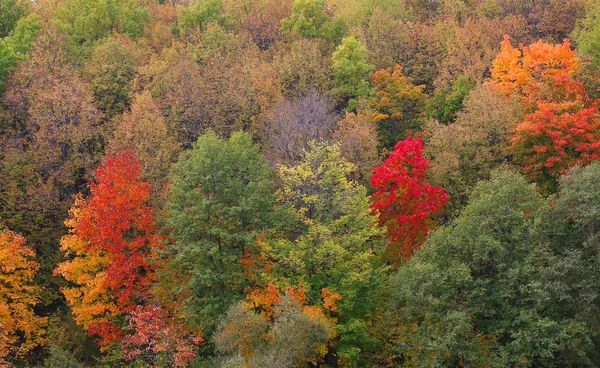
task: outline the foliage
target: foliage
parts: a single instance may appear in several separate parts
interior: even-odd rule
[[[243,275],[244,267],[240,261],[245,254],[256,254],[255,243],[259,237],[269,235],[273,222],[274,201],[272,184],[269,179],[269,169],[263,162],[257,146],[253,144],[251,135],[236,131],[229,140],[223,140],[210,131],[199,137],[193,148],[185,154],[175,165],[168,200],[166,225],[174,242],[171,263],[176,277],[187,281],[191,295],[184,302],[193,317],[193,324],[201,325],[204,333],[209,335],[230,305],[243,298],[243,291],[251,284]]]
[[[26,15],[29,9],[27,3],[17,0],[2,0],[0,3],[0,39],[8,36],[15,27],[19,20]]]
[[[25,60],[27,52],[32,48],[34,40],[41,28],[41,19],[35,14],[29,14],[19,19],[14,27],[8,35],[8,36],[0,39],[0,92],[4,92],[6,80],[11,69],[16,66],[17,62]]]
[[[378,343],[369,333],[369,315],[375,312],[384,270],[379,264],[379,255],[382,249],[382,232],[375,226],[376,217],[370,214],[368,197],[364,187],[348,179],[353,166],[341,158],[339,147],[320,145],[312,148],[301,162],[291,167],[280,167],[278,175],[283,185],[279,195],[282,204],[290,206],[301,221],[301,232],[292,239],[279,239],[265,245],[264,250],[273,263],[273,277],[279,285],[300,285],[306,289],[307,304],[320,304],[324,289],[340,295],[334,315],[338,319],[336,327],[339,337],[336,341],[334,349],[340,360],[351,365],[360,362],[360,353],[373,348]],[[325,308],[327,303],[322,301]]]
[[[459,112],[464,108],[463,104],[465,99],[471,91],[475,88],[475,84],[471,80],[463,76],[461,76],[455,80],[451,89],[443,88],[430,98],[425,108],[425,114],[427,117],[436,119],[441,124],[447,125],[455,121]]]
[[[132,96],[132,82],[143,59],[143,54],[139,47],[129,37],[116,35],[102,40],[94,47],[90,60],[84,67],[83,75],[90,83],[90,87],[99,108],[108,118],[112,118],[122,113],[130,107]]]
[[[346,110],[351,111],[355,110],[358,106],[360,98],[367,97],[372,93],[368,78],[374,68],[367,60],[367,49],[362,45],[353,37],[345,37],[332,55],[332,68],[333,82],[337,96],[342,100],[341,106],[346,108]]]
[[[432,216],[440,213],[441,209],[449,198],[443,188],[434,186],[426,182],[426,173],[429,163],[422,155],[423,145],[421,139],[415,139],[410,136],[404,140],[397,143],[393,151],[383,164],[375,169],[372,179],[372,184],[375,191],[372,196],[372,209],[379,217],[379,225],[386,228],[390,241],[386,253],[386,257],[389,262],[396,266],[412,256],[425,240],[432,224]]]
[[[148,10],[140,7],[136,0],[121,1],[117,0],[67,0],[60,2],[56,8],[53,22],[69,35],[69,43],[75,47],[90,47],[96,41],[109,36],[115,31],[133,38],[139,37],[148,19]]]
[[[456,121],[452,124],[446,125],[431,120],[426,123],[424,128],[425,144],[424,156],[431,162],[427,172],[432,184],[443,187],[451,198],[444,210],[445,214],[452,215],[466,205],[472,189],[479,180],[488,180],[491,172],[496,166],[512,163],[511,138],[516,127],[522,119],[520,103],[514,99],[507,100],[503,94],[497,91],[490,84],[475,88],[464,101],[464,110],[458,113]]]
[[[556,206],[546,204],[534,187],[517,174],[506,171],[496,171],[489,182],[480,182],[474,192],[471,201],[462,214],[449,226],[435,234],[414,259],[408,261],[391,280],[392,297],[391,312],[400,327],[394,343],[408,361],[421,366],[446,366],[460,364],[491,366],[544,366],[555,367],[567,365],[593,366],[598,359],[594,349],[598,342],[591,321],[597,318],[594,304],[598,294],[595,286],[587,281],[594,267],[588,268],[593,259],[583,256],[584,249],[591,250],[582,239],[577,227],[569,225],[568,213],[578,209],[563,206],[575,189],[590,179],[590,172],[597,172],[597,166],[593,169],[573,172],[573,178],[565,180]],[[580,202],[588,206],[595,200],[590,198]],[[566,299],[579,302],[565,304]],[[565,202],[560,198],[565,190]]]
[[[135,332],[125,337],[123,341],[123,346],[127,361],[131,360],[142,366],[161,367],[188,367],[190,363],[196,356],[196,345],[202,342],[203,338],[188,333],[183,325],[179,325],[177,319],[172,316],[164,309],[156,305],[142,306],[138,305],[128,318],[129,322],[128,328]]]
[[[342,24],[330,18],[325,1],[321,0],[295,0],[292,4],[290,17],[281,20],[281,31],[283,34],[296,33],[305,38],[321,38],[328,42],[338,43],[345,32]]]
[[[229,21],[228,17],[223,14],[223,0],[198,0],[194,5],[179,8],[179,17],[178,15],[179,26],[184,29],[193,29],[197,27],[203,30],[206,29],[208,23],[215,22],[224,27],[228,26]]]
[[[316,91],[312,91],[294,101],[284,100],[277,105],[265,123],[264,132],[266,146],[265,150],[270,161],[289,165],[293,165],[302,158],[312,142],[328,142],[338,117],[334,110],[330,100],[321,96]]]
[[[578,51],[590,57],[595,65],[600,65],[600,26],[598,20],[600,17],[600,6],[594,2],[589,2],[588,8],[586,12],[587,14],[574,34],[578,45]]]
[[[62,291],[75,314],[77,323],[87,329],[90,334],[98,334],[101,338],[100,345],[104,347],[114,341],[120,341],[123,334],[122,316],[133,311],[138,304],[142,304],[147,300],[149,289],[152,284],[154,267],[149,258],[157,246],[153,210],[147,205],[150,195],[150,183],[141,180],[140,173],[143,167],[130,150],[114,156],[109,156],[96,173],[96,182],[90,184],[91,195],[88,199],[78,198],[71,210],[71,216],[66,222],[70,232],[61,241],[61,248],[66,254],[66,261],[60,264],[55,272],[72,283],[70,287],[63,288]]]
[[[586,96],[582,86],[572,79],[579,66],[580,60],[571,48],[570,41],[565,39],[563,44],[552,45],[539,41],[528,46],[521,45],[519,50],[512,46],[509,38],[507,35],[501,45],[501,51],[493,62],[491,73],[493,80],[496,81],[497,88],[507,95],[515,94],[520,97],[526,112],[532,112],[541,103],[561,102],[579,100],[584,100]]]
[[[35,255],[34,251],[26,245],[24,237],[16,233],[4,229],[0,234],[0,366],[7,367],[16,359],[23,358],[27,353],[45,342],[45,336],[46,318],[39,317],[34,312],[34,308],[39,301],[39,287],[33,283],[33,278],[39,267],[33,259]]]
[[[378,126],[373,113],[367,110],[360,110],[357,114],[348,112],[338,123],[332,137],[333,142],[339,144],[341,156],[347,161],[354,165],[355,170],[350,177],[365,186],[370,187],[370,180],[373,173],[373,169],[381,163],[378,149],[380,145],[378,137]]]
[[[266,297],[271,299],[267,306],[248,301],[244,301],[234,305],[229,309],[225,321],[220,325],[216,339],[217,345],[222,352],[228,353],[229,357],[219,365],[224,367],[239,366],[265,367],[269,366],[286,367],[295,367],[302,364],[313,363],[321,360],[327,351],[327,342],[336,335],[332,320],[325,315],[323,309],[306,305],[306,297],[301,290],[290,289],[283,295],[271,285],[268,289]],[[257,313],[255,307],[265,307],[264,311]]]
[[[375,119],[380,125],[380,137],[386,147],[391,147],[395,145],[397,141],[401,140],[410,135],[420,128],[420,120],[426,105],[427,97],[423,92],[425,86],[415,86],[411,83],[410,79],[403,75],[401,66],[396,65],[394,69],[387,69],[378,71],[371,77],[376,90],[374,97],[369,102],[369,106],[375,113]]]
[[[165,121],[160,112],[158,105],[149,92],[145,90],[142,94],[134,96],[130,112],[125,112],[117,124],[113,138],[109,142],[107,151],[114,154],[120,151],[131,150],[143,163],[142,177],[150,182],[154,188],[163,189],[170,166],[174,162],[179,151],[179,146],[169,133]]]
[[[512,140],[514,153],[522,162],[526,173],[547,189],[554,189],[558,176],[565,173],[569,167],[576,165],[584,165],[599,158],[600,150],[600,136],[598,136],[600,127],[600,118],[597,102],[590,107],[582,109],[578,106],[550,105],[546,105],[541,109],[525,117],[525,120],[516,127],[515,135]]]

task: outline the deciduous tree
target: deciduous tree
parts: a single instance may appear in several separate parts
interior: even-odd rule
[[[423,145],[421,139],[415,139],[409,136],[405,140],[398,142],[393,151],[381,167],[376,167],[371,181],[375,192],[372,196],[372,209],[379,217],[379,224],[387,229],[390,242],[386,251],[386,256],[389,262],[396,266],[412,256],[425,240],[433,221],[432,216],[440,213],[443,206],[449,199],[443,188],[431,185],[426,180],[426,173],[429,163],[422,155]]]
[[[71,210],[71,216],[66,223],[70,231],[61,241],[61,248],[64,252],[67,260],[60,264],[55,272],[73,284],[61,289],[76,316],[76,321],[91,333],[101,337],[100,345],[105,346],[114,341],[121,341],[125,326],[121,317],[130,313],[139,305],[147,302],[154,275],[150,257],[158,246],[158,238],[155,234],[154,212],[147,204],[150,197],[151,185],[140,178],[142,165],[132,152],[126,151],[114,156],[109,156],[96,173],[96,182],[90,183],[90,196],[86,199],[79,197]]]
[[[412,134],[420,128],[422,116],[426,105],[427,97],[423,91],[425,86],[414,86],[409,78],[403,75],[401,66],[396,65],[394,69],[387,69],[378,71],[371,77],[376,90],[374,97],[369,102],[369,108],[376,112],[375,119],[380,125],[380,134],[382,142],[387,147],[392,147],[399,141]]]
[[[0,367],[10,367],[11,363],[16,364],[18,358],[22,358],[31,350],[45,343],[45,330],[47,319],[35,315],[34,308],[39,301],[39,287],[34,284],[33,279],[39,267],[34,260],[35,252],[25,244],[25,238],[19,234],[3,229],[0,233]]]

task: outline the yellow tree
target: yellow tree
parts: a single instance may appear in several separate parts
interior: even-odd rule
[[[39,299],[39,288],[33,284],[33,278],[39,266],[32,258],[36,256],[34,251],[25,244],[25,237],[10,231],[1,231],[0,236],[0,367],[9,367],[9,360],[18,359],[26,353],[44,342],[46,319],[35,315],[33,310]]]

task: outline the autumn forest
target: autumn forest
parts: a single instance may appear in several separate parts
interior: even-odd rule
[[[600,1],[585,0],[0,0],[0,367],[74,368],[145,367],[253,368],[370,367],[600,367]]]

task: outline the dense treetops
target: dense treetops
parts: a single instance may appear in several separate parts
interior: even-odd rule
[[[54,0],[50,1],[0,0],[0,367],[517,367],[600,366],[599,300],[600,149],[600,7],[595,0],[252,0]]]

